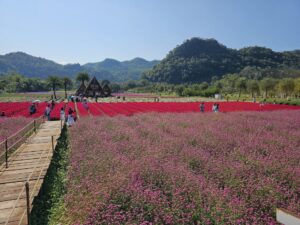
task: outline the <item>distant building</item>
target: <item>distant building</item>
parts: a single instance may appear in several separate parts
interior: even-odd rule
[[[215,99],[221,100],[222,99],[222,95],[220,94],[215,94]]]
[[[107,97],[111,96],[111,90],[108,85],[109,84],[105,84],[103,87],[104,96]]]
[[[76,92],[76,96],[91,97],[107,97],[111,96],[111,90],[108,84],[103,85],[103,89],[95,76],[92,79],[87,86],[87,87],[82,83]]]
[[[100,84],[94,76],[91,81],[89,83],[86,89],[85,94],[84,96],[89,97],[97,97],[95,96],[101,97],[105,96],[104,92]]]
[[[86,85],[85,87],[84,83],[81,83],[80,87],[78,89],[75,94],[76,96],[80,96],[80,95],[84,96],[86,91]]]

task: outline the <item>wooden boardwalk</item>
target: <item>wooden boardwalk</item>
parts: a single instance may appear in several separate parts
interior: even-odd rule
[[[29,185],[30,201],[31,206],[33,199],[38,193],[51,160],[53,152],[52,147],[52,135],[53,137],[53,143],[55,148],[57,138],[59,137],[61,130],[61,125],[60,121],[47,121],[41,125],[36,134],[32,135],[15,153],[11,158],[10,156],[8,168],[5,167],[5,162],[0,168],[0,225],[7,224],[11,225],[20,224],[27,224],[27,216],[26,193],[25,183],[28,181]]]

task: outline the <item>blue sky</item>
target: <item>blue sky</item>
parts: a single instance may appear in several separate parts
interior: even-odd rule
[[[114,58],[120,60],[126,60],[139,56],[149,60],[156,59],[161,59],[173,48],[191,37],[214,38],[228,47],[235,48],[256,45],[269,47],[277,51],[300,49],[300,0],[294,0],[104,0],[0,0],[0,54],[19,51],[53,60],[60,63],[81,63],[101,61],[106,58]]]

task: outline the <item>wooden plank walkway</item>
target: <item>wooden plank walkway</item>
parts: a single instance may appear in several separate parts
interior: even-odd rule
[[[10,159],[8,168],[6,168],[4,163],[0,168],[0,225],[9,224],[9,225],[22,224],[27,224],[27,213],[25,184],[27,180],[29,184],[30,204],[32,204],[33,199],[38,193],[51,160],[53,154],[52,147],[52,135],[54,142],[54,148],[56,144],[56,140],[59,136],[61,131],[61,125],[60,121],[47,121],[41,125],[36,134],[32,135],[16,152]]]

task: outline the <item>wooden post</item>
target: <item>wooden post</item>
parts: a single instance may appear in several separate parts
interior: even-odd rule
[[[52,144],[52,149],[54,152],[54,136],[51,136]]]
[[[8,141],[6,138],[5,143],[5,154],[6,168],[8,168]]]
[[[29,225],[30,223],[30,202],[29,187],[29,183],[27,182],[25,183],[26,191],[26,196],[27,212],[27,224]]]

